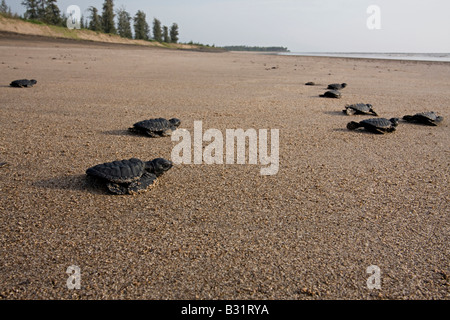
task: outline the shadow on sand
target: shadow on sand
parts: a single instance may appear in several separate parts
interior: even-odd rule
[[[123,136],[135,136],[136,134],[127,130],[109,130],[105,131],[102,131],[101,133],[106,135]]]
[[[334,115],[334,116],[338,115],[343,116],[347,116],[348,118],[348,115],[341,111],[324,111],[324,114],[330,115]]]
[[[33,183],[34,186],[41,188],[51,189],[58,190],[68,190],[83,191],[87,191],[93,194],[110,194],[106,188],[105,184],[92,177],[85,175],[86,174],[80,175],[68,175],[46,179],[40,180]]]
[[[336,128],[332,129],[333,131],[338,132],[347,132],[353,134],[360,134],[377,135],[383,135],[388,134],[390,133],[386,133],[384,134],[371,132],[362,128],[359,128],[354,130],[350,130],[345,127],[341,127],[343,128]]]

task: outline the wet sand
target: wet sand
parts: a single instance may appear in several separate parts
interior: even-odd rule
[[[0,299],[276,299],[280,300],[325,299],[449,299],[449,175],[450,63],[442,63],[283,56],[248,53],[204,53],[129,46],[49,41],[39,38],[31,43],[3,37],[0,41],[0,164],[0,201]],[[128,133],[127,128],[137,121],[154,117],[180,118],[182,127],[193,134],[194,121],[202,121],[203,129],[279,129],[279,173],[267,176],[260,175],[261,164],[178,164],[163,176],[152,190],[135,196],[116,196],[85,178],[85,169],[99,163],[134,157],[149,160],[158,157],[171,158],[171,149],[179,143],[168,138],[153,139]],[[379,135],[346,130],[346,123],[371,117],[343,115],[344,105],[358,102],[371,103],[380,116],[388,118],[432,110],[446,118],[440,126],[432,127],[401,122],[394,133]],[[320,98],[328,83],[348,83],[341,99]],[[75,265],[81,269],[81,289],[68,290],[66,268]],[[374,264],[381,269],[381,289],[368,289],[366,269]],[[39,82],[32,88],[9,88],[10,81],[23,78],[34,78]],[[317,82],[317,86],[304,86],[307,81]]]

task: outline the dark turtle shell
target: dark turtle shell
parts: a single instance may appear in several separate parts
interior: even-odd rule
[[[15,80],[10,83],[10,86],[13,87],[31,87],[37,83],[37,81],[33,79],[30,80],[26,79],[21,79],[19,80]]]
[[[135,158],[130,158],[132,159],[109,162],[97,165],[87,169],[86,172],[87,175],[93,176],[105,179],[111,182],[118,183],[130,183],[139,180],[145,171],[146,164],[142,160]]]
[[[443,118],[442,116],[438,116],[435,112],[431,111],[426,112],[417,113],[414,115],[405,115],[403,118],[405,121],[426,124],[430,125],[435,126],[444,119]]]
[[[357,103],[358,104],[348,105],[347,105],[343,111],[345,113],[349,115],[358,114],[371,114],[377,116],[377,113],[373,110],[373,106],[371,104]]]
[[[133,125],[134,128],[146,130],[155,132],[164,131],[174,126],[166,119],[162,118],[158,118],[156,119],[151,119],[145,120],[138,122]]]
[[[341,98],[341,93],[337,90],[329,90],[331,91],[327,91],[322,95],[320,95],[320,97],[335,98],[339,98],[337,99]]]
[[[336,83],[332,83],[334,84],[329,84],[327,88],[327,89],[336,90],[340,90],[346,87],[348,85],[345,83],[340,83],[342,84]]]
[[[172,118],[168,120],[161,118],[151,119],[141,121],[134,124],[133,127],[129,128],[129,131],[139,133],[143,133],[149,136],[153,137],[166,136],[170,136],[177,128],[181,122],[178,118]]]
[[[162,118],[156,118],[158,119],[153,119],[143,120],[135,123],[133,126],[136,129],[141,129],[143,130],[156,132],[163,131],[170,129],[175,130],[180,124],[180,120],[175,118],[173,118],[169,120]]]
[[[371,118],[358,122],[352,121],[347,124],[347,128],[350,130],[354,130],[361,127],[371,132],[376,133],[382,134],[382,133],[395,131],[398,124],[398,118],[385,119],[387,118]]]

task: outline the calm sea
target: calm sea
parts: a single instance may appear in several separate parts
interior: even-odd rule
[[[277,54],[284,55],[310,56],[336,57],[355,58],[378,59],[388,59],[403,60],[426,61],[433,61],[450,62],[450,53],[324,53],[306,52],[302,53],[298,52],[283,52]]]

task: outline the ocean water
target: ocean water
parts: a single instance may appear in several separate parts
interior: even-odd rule
[[[450,62],[450,53],[327,53],[305,52],[282,52],[278,55],[313,56],[334,57],[355,58],[378,59],[392,59],[397,60],[420,61],[431,61]]]

